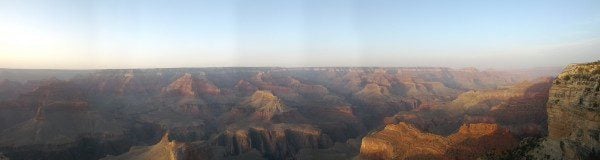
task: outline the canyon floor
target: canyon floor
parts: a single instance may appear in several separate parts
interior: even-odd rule
[[[422,67],[400,68],[357,67],[295,68],[203,68],[80,70],[69,71],[55,70],[26,70],[0,69],[0,160],[106,159],[110,160],[131,159],[349,159],[593,159],[599,156],[599,101],[600,62],[557,68],[510,71]]]

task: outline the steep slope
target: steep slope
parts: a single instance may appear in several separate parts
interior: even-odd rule
[[[40,108],[35,117],[12,128],[9,128],[1,132],[0,142],[3,146],[20,147],[31,145],[61,145],[74,143],[82,136],[90,135],[90,136],[94,137],[99,135],[103,137],[119,137],[123,136],[124,129],[116,123],[105,119],[96,113],[82,110],[74,110],[61,106],[56,107]]]
[[[210,159],[213,155],[212,151],[206,144],[201,142],[187,143],[179,142],[169,139],[169,135],[167,132],[163,137],[158,143],[152,146],[140,147],[132,147],[130,151],[121,155],[117,156],[109,156],[101,159],[104,160],[193,160],[205,160]]]
[[[360,153],[360,157],[367,159],[406,159],[410,157],[421,156],[424,158],[428,157],[431,158],[442,158],[446,149],[450,147],[450,142],[442,136],[432,134],[424,133],[406,123],[400,123],[396,125],[388,125],[381,131],[369,135],[363,138]]]
[[[276,114],[281,113],[289,109],[282,103],[281,104],[281,100],[270,92],[268,91],[264,91],[260,90],[253,93],[251,97],[246,101],[247,105],[255,110],[255,113],[257,117],[265,119],[270,119]]]
[[[393,116],[385,118],[386,124],[394,124],[400,122],[407,122],[414,125],[421,130],[438,134],[448,135],[454,132],[464,123],[496,123],[501,125],[506,128],[510,129],[512,133],[520,137],[542,137],[546,135],[547,118],[546,107],[549,89],[552,84],[552,78],[542,78],[527,82],[523,82],[518,84],[497,89],[477,90],[468,91],[461,94],[449,103],[439,102],[427,103],[421,104],[419,108],[409,111],[400,112]]]
[[[193,85],[194,81],[192,75],[188,73],[184,74],[184,75],[173,82],[166,87],[166,92],[175,92],[184,96],[191,97],[195,96],[196,94],[193,89]]]
[[[543,142],[540,148],[531,153],[539,157],[558,159],[600,159],[600,62],[592,62],[594,63],[570,65],[559,75],[551,89],[547,107],[549,135],[547,140]]]
[[[256,125],[244,127],[229,128],[218,136],[212,141],[218,146],[224,146],[226,155],[240,155],[255,150],[265,157],[271,159],[282,159],[295,157],[297,152],[301,149],[319,149],[331,147],[333,145],[331,139],[321,131],[321,130],[309,125],[300,125],[290,124]]]
[[[373,133],[363,138],[360,153],[360,157],[364,159],[475,159],[483,156],[490,151],[501,152],[512,148],[516,146],[517,140],[510,134],[508,130],[504,129],[495,124],[473,124],[463,125],[458,132],[447,137],[422,132],[411,125],[403,123],[388,125],[381,131]]]
[[[86,159],[92,159],[100,157],[105,153],[121,153],[120,149],[128,148],[131,143],[126,135],[128,131],[125,127],[124,123],[89,110],[86,102],[79,102],[55,102],[38,108],[35,116],[28,120],[1,131],[0,134],[0,150],[5,151],[5,155],[27,159],[43,158],[46,159],[68,159],[74,156],[79,156]],[[85,155],[78,155],[82,152],[89,153]],[[91,151],[89,146],[95,146]]]

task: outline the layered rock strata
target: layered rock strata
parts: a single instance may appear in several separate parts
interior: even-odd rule
[[[383,130],[371,134],[363,138],[360,151],[360,157],[364,159],[475,159],[483,156],[490,151],[501,152],[512,148],[517,145],[517,141],[510,133],[507,129],[504,129],[495,124],[471,124],[463,125],[458,132],[446,137],[429,133],[425,133],[408,124],[402,122],[398,124],[387,125]]]

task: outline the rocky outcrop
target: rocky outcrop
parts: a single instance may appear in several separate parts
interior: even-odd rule
[[[252,115],[258,119],[264,119],[269,120],[276,114],[283,113],[283,112],[288,110],[288,107],[285,106],[278,97],[274,96],[271,92],[259,90],[260,91],[256,91],[247,101],[246,104],[253,109],[254,109],[254,114]]]
[[[509,130],[501,127],[497,124],[492,124],[479,123],[475,124],[466,124],[460,127],[458,132],[447,137],[453,145],[448,153],[452,157],[459,159],[475,159],[490,153],[498,154],[516,147],[519,141],[511,134]]]
[[[287,109],[285,105],[281,103],[281,100],[270,92],[268,91],[264,91],[260,90],[255,92],[254,93],[248,100],[247,103],[249,106],[258,110],[261,110],[273,112],[281,112]]]
[[[600,62],[593,63],[570,65],[559,75],[551,89],[547,107],[548,117],[548,125],[549,133],[548,140],[543,146],[548,149],[555,148],[553,152],[547,151],[544,152],[554,156],[554,158],[575,159],[596,159],[600,157]]]
[[[5,151],[7,156],[25,159],[34,159],[42,157],[45,159],[71,159],[73,155],[77,155],[91,148],[86,147],[94,146],[93,151],[86,154],[81,154],[79,158],[95,159],[101,156],[105,153],[121,153],[121,150],[127,148],[131,143],[126,135],[127,131],[122,123],[90,111],[82,110],[75,110],[69,107],[49,107],[47,108],[39,108],[36,116],[31,119],[4,130],[0,134],[0,150]]]
[[[152,146],[138,147],[132,147],[129,152],[123,154],[118,156],[109,156],[101,159],[104,160],[207,160],[213,158],[213,152],[211,148],[202,142],[196,142],[190,143],[178,142],[174,140],[169,140],[169,135],[167,132],[163,137],[158,143]]]
[[[0,107],[1,112],[7,112],[25,120],[16,119],[9,116],[2,116],[9,122],[14,123],[7,128],[3,128],[0,132],[0,150],[7,156],[16,159],[73,159],[77,157],[84,159],[96,159],[108,153],[115,154],[121,153],[130,146],[133,140],[128,134],[133,128],[127,128],[129,123],[110,115],[104,115],[92,109],[86,95],[76,88],[78,86],[66,82],[58,81],[39,87],[33,92],[22,95],[17,99]]]
[[[384,119],[386,124],[394,124],[400,122],[406,122],[412,124],[421,130],[443,135],[448,135],[454,132],[459,128],[461,124],[480,123],[496,123],[511,130],[511,132],[520,138],[527,137],[544,137],[547,133],[547,123],[546,104],[548,97],[548,91],[552,83],[553,78],[541,78],[533,81],[520,83],[516,85],[497,89],[479,90],[474,90],[462,93],[450,103],[441,103],[437,102],[429,103],[421,103],[418,108],[410,111],[400,112],[395,115]]]
[[[197,83],[196,82],[197,88],[197,92],[203,95],[208,96],[215,96],[221,93],[221,91],[218,87],[208,80],[206,79],[199,79]]]
[[[507,129],[504,129],[495,124],[471,124],[463,125],[458,132],[447,137],[423,132],[408,124],[404,123],[400,123],[386,126],[383,130],[371,134],[363,138],[360,153],[360,157],[364,159],[475,159],[483,156],[490,151],[501,152],[512,148],[517,145],[517,140],[511,135]]]
[[[283,159],[293,157],[301,149],[316,149],[327,148],[332,145],[331,139],[326,135],[325,135],[318,129],[308,125],[278,124],[272,125],[253,125],[245,127],[228,129],[219,135],[214,142],[219,146],[223,146],[226,150],[226,155],[239,155],[256,150],[269,159]]]
[[[369,135],[363,138],[360,151],[360,157],[366,159],[406,159],[410,157],[421,156],[425,157],[425,156],[433,158],[442,158],[446,149],[450,147],[450,142],[446,139],[444,137],[432,134],[424,133],[406,123],[400,123],[395,125],[388,125],[381,131]]]
[[[184,96],[191,97],[195,96],[197,94],[194,92],[193,85],[194,81],[192,75],[188,73],[184,74],[184,75],[173,82],[166,87],[166,92],[175,92],[175,91]]]

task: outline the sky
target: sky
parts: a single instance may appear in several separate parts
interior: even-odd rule
[[[504,0],[500,1],[484,0],[461,1],[431,0],[154,0],[0,0],[0,68],[57,69],[155,68],[190,67],[254,67],[259,66],[302,67],[358,66],[403,67],[441,67],[516,68],[562,66],[569,64],[600,60],[600,0]]]

